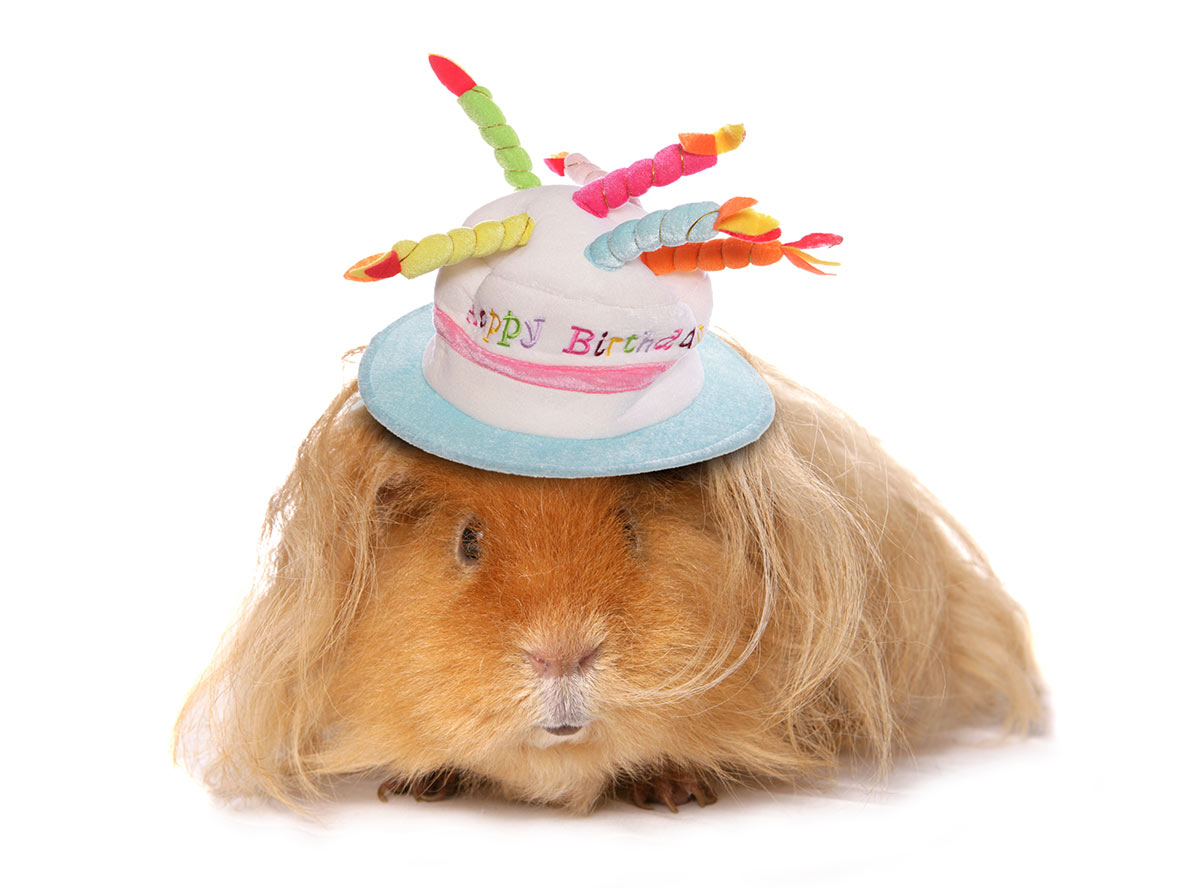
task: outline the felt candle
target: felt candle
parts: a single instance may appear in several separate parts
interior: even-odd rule
[[[349,280],[366,282],[379,280],[401,274],[410,279],[448,265],[452,265],[469,258],[479,258],[525,245],[534,227],[534,220],[523,212],[500,220],[485,221],[470,228],[456,228],[444,233],[430,235],[418,241],[404,240],[397,242],[390,251],[373,255],[361,260],[344,273],[344,277]]]
[[[670,246],[642,255],[642,262],[657,275],[679,272],[700,271],[716,271],[728,268],[743,268],[750,265],[761,266],[771,265],[785,258],[797,267],[816,274],[826,275],[816,265],[836,266],[840,263],[817,259],[800,247],[832,246],[842,242],[841,236],[824,234],[811,234],[797,241],[784,244],[777,241],[753,242],[737,238],[717,238],[701,243],[689,243],[677,246]]]
[[[540,186],[542,181],[532,172],[532,161],[525,149],[521,147],[517,135],[493,100],[491,92],[478,84],[459,66],[445,57],[430,54],[429,62],[439,81],[458,97],[458,102],[472,122],[476,124],[485,142],[494,149],[494,157],[504,171],[506,182],[518,189]]]
[[[717,154],[735,149],[744,138],[744,127],[727,125],[713,134],[681,134],[679,143],[666,146],[650,158],[643,159],[589,182],[575,192],[574,201],[581,208],[600,218],[607,216],[608,212],[645,193],[652,187],[668,185],[685,175],[691,175],[714,166],[717,161]]]

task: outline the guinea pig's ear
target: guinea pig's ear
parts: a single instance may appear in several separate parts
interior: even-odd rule
[[[417,521],[429,514],[434,508],[434,499],[431,495],[420,474],[409,467],[386,478],[375,492],[375,504],[376,516],[381,523],[386,526]]]
[[[619,526],[629,554],[637,559],[653,559],[662,541],[683,530],[695,533],[694,545],[703,548],[710,546],[702,540],[706,530],[702,468],[697,465],[627,476],[625,480],[625,491],[611,519]]]
[[[328,685],[356,616],[374,581],[374,552],[383,532],[379,518],[410,514],[419,500],[411,475],[414,453],[368,416],[352,383],[332,402],[301,445],[293,471],[270,503],[263,536],[272,545],[263,578],[185,705],[176,726],[176,756],[220,793],[272,796],[290,804],[297,798],[317,793],[323,774],[319,761],[322,738],[336,718],[329,708]]]
[[[697,520],[702,520],[703,506],[702,498],[705,475],[704,463],[628,476],[627,492],[622,512],[631,516],[636,521],[640,516],[665,509],[676,514],[695,511]]]

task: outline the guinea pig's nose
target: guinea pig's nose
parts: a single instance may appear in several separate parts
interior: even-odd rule
[[[526,650],[526,656],[538,677],[549,678],[557,678],[582,673],[591,667],[599,650],[599,646],[594,646],[579,655],[555,653],[543,650]]]

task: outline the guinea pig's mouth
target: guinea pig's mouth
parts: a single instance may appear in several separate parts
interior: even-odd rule
[[[532,745],[542,748],[547,748],[565,743],[581,742],[586,739],[590,733],[587,729],[589,721],[578,724],[563,723],[559,724],[539,724],[531,736]]]

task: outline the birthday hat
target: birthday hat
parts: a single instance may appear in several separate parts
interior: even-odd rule
[[[764,380],[727,344],[709,332],[713,290],[706,270],[768,264],[785,257],[798,267],[821,273],[807,249],[841,242],[835,235],[816,235],[784,245],[776,220],[757,211],[748,197],[645,213],[636,198],[650,189],[714,165],[719,154],[737,147],[745,135],[741,127],[725,127],[713,134],[683,134],[679,142],[625,169],[605,174],[580,155],[555,155],[546,164],[579,185],[542,186],[516,136],[488,92],[446,58],[430,56],[434,71],[475,123],[517,191],[479,208],[458,228],[396,246],[356,263],[345,275],[355,282],[417,276],[438,269],[433,303],[409,313],[375,336],[359,364],[359,387],[366,409],[393,434],[428,452],[475,467],[529,476],[576,477],[631,474],[691,464],[739,449],[758,438],[774,418],[774,400]]]

